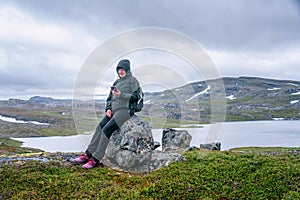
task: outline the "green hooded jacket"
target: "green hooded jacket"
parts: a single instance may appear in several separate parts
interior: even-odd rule
[[[131,116],[133,111],[130,110],[129,110],[129,102],[133,101],[137,101],[139,97],[138,90],[140,86],[139,82],[138,81],[132,74],[130,70],[130,64],[129,60],[121,60],[118,64],[116,69],[118,73],[118,69],[123,68],[126,72],[126,76],[122,78],[120,77],[115,81],[113,85],[116,86],[117,89],[121,91],[121,95],[118,97],[112,95],[112,91],[110,91],[109,95],[106,101],[106,110],[111,109],[113,113],[120,109],[127,109],[131,112]]]

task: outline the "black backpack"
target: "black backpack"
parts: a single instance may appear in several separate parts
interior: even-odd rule
[[[142,110],[144,104],[143,103],[144,94],[140,86],[138,89],[139,96],[138,94],[139,97],[137,102],[136,103],[135,112],[138,112]]]
[[[133,93],[136,93],[138,97],[139,98],[135,101],[130,101],[129,104],[129,109],[132,111],[136,112],[140,112],[142,109],[144,104],[143,103],[144,94],[141,88],[142,87],[138,87],[136,91]]]

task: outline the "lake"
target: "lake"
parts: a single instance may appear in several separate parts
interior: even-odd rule
[[[236,147],[258,146],[261,147],[277,146],[288,147],[300,147],[300,121],[253,121],[249,122],[225,122],[221,134],[218,141],[221,142],[221,150],[227,150]],[[22,146],[36,148],[44,150],[48,152],[79,152],[84,151],[91,137],[90,135],[76,135],[72,136],[48,137],[20,138],[12,138],[24,142]],[[179,128],[182,130],[187,130],[192,136],[191,146],[199,147],[199,145],[203,142],[210,126],[205,124],[203,128]],[[153,129],[152,133],[155,141],[161,142],[162,133],[162,129]]]

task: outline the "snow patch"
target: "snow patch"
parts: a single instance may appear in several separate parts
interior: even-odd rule
[[[48,123],[43,123],[35,121],[28,121],[18,120],[15,118],[7,117],[3,117],[5,116],[0,115],[0,120],[8,122],[17,123],[25,124],[27,123],[31,123],[37,125],[51,125]]]
[[[287,85],[298,86],[300,85],[292,83],[287,83]]]
[[[277,121],[284,120],[284,118],[273,118],[273,120]]]
[[[237,98],[233,96],[235,95],[232,95],[225,97],[229,100],[233,100]]]
[[[295,92],[297,93],[293,93],[290,95],[300,95],[300,92]]]
[[[294,100],[290,101],[290,104],[294,104],[299,102],[299,100]]]
[[[278,88],[274,87],[275,88],[269,88],[266,90],[270,91],[279,90],[282,88]]]
[[[182,128],[190,128],[193,127],[191,128],[197,127],[201,128],[205,125],[201,124],[183,124],[179,126]]]
[[[148,100],[143,103],[145,104],[150,104],[151,100]]]
[[[187,102],[193,99],[202,94],[208,94],[210,89],[210,87],[209,85],[206,89],[196,94],[190,98],[185,101]]]

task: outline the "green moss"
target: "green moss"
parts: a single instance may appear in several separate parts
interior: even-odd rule
[[[272,156],[258,154],[247,152],[243,153],[227,152],[220,152],[200,150],[185,153],[186,160],[180,162],[172,163],[170,166],[148,174],[139,174],[125,173],[106,168],[97,168],[90,170],[84,170],[79,166],[63,166],[58,162],[41,163],[32,161],[21,165],[7,165],[0,167],[0,195],[5,199],[298,199],[300,192],[299,184],[300,180],[300,165],[299,154],[293,154],[285,153]]]

